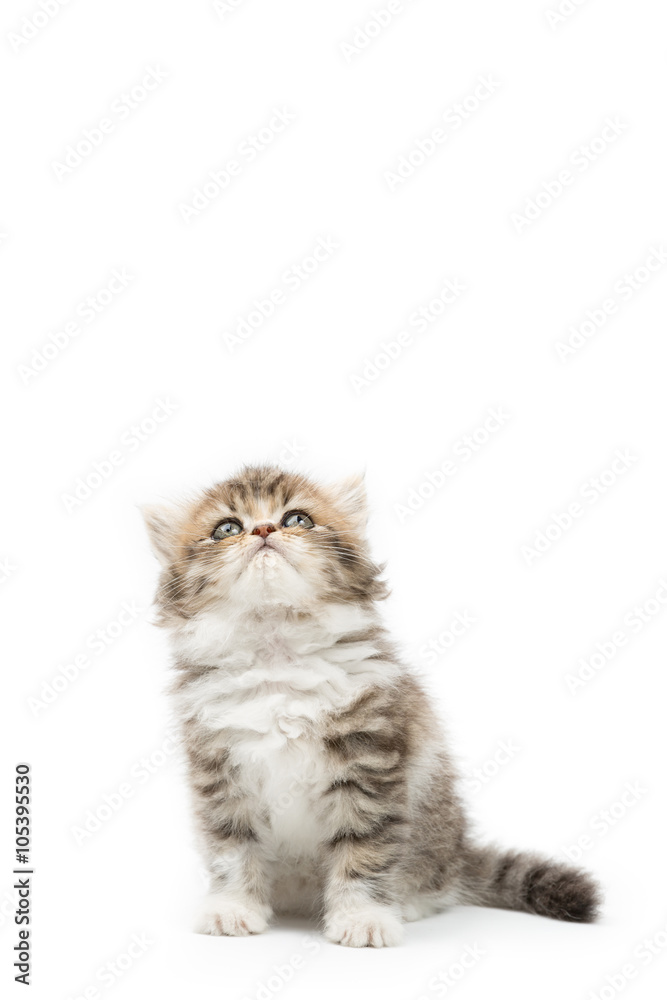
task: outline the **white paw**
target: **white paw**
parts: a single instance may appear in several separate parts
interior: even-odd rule
[[[236,901],[227,899],[223,896],[211,895],[206,898],[195,926],[196,933],[215,935],[244,936],[263,932],[267,928],[270,911],[268,907],[260,904]]]
[[[403,941],[403,928],[400,921],[393,912],[385,907],[368,905],[355,910],[345,910],[335,911],[326,916],[324,933],[329,941],[351,947],[378,947],[396,946]]]

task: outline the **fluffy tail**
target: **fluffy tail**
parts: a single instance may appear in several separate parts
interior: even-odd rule
[[[598,914],[602,894],[597,883],[587,872],[559,862],[549,860],[532,853],[500,850],[490,847],[472,847],[467,856],[463,876],[462,895],[467,903],[523,911],[565,921],[593,922]]]

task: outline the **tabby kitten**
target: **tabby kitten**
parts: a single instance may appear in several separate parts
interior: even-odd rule
[[[351,479],[335,487],[321,487],[302,476],[270,467],[249,467],[180,508],[148,507],[144,512],[153,547],[163,567],[157,598],[159,621],[171,634],[175,671],[172,693],[182,732],[199,835],[212,885],[196,929],[205,934],[242,935],[264,931],[273,912],[296,912],[322,916],[326,938],[345,945],[381,947],[400,943],[403,922],[435,913],[451,903],[474,904],[515,909],[571,921],[592,921],[597,913],[598,889],[587,873],[531,854],[477,846],[471,838],[456,790],[456,776],[434,711],[421,685],[401,661],[381,621],[377,605],[388,593],[365,540],[366,505],[361,479]]]

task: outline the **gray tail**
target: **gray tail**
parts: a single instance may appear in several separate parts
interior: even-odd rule
[[[492,847],[471,847],[467,855],[461,889],[461,901],[478,905],[523,911],[565,921],[590,923],[596,919],[601,901],[601,894],[598,884],[587,872],[560,862],[549,860],[532,853],[496,849]]]

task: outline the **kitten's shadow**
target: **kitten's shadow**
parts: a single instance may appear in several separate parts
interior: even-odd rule
[[[293,930],[313,932],[319,930],[319,923],[317,919],[289,914],[279,914],[274,917],[271,927],[282,930]]]

